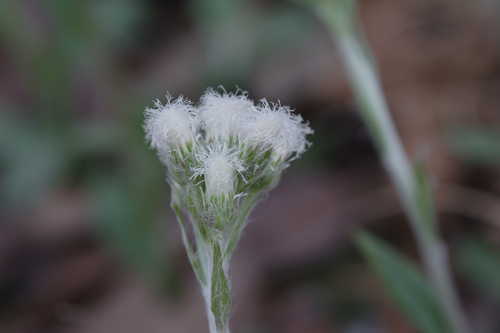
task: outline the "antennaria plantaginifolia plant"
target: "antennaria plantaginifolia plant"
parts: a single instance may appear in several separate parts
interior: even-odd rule
[[[211,333],[229,333],[228,325],[231,308],[231,298],[229,272],[231,258],[252,210],[261,198],[277,184],[283,171],[292,160],[300,156],[309,145],[305,137],[313,132],[299,115],[293,114],[290,108],[262,100],[259,104],[255,105],[244,92],[231,93],[208,90],[202,97],[199,105],[195,106],[181,97],[175,99],[168,97],[165,105],[157,101],[154,107],[146,110],[145,128],[147,139],[167,168],[167,180],[171,188],[171,206],[177,216],[187,254],[202,290]]]
[[[310,0],[306,2],[311,5],[329,29],[338,45],[343,60],[346,66],[354,91],[359,103],[362,117],[371,132],[372,136],[400,196],[417,241],[418,248],[421,255],[430,280],[444,314],[453,332],[460,333],[469,332],[468,325],[464,314],[459,304],[449,269],[446,246],[440,239],[437,228],[436,213],[432,203],[432,196],[423,173],[415,169],[411,164],[405,152],[390,115],[368,47],[364,42],[356,20],[356,0]],[[377,249],[377,254],[386,251],[363,235],[359,240],[363,249],[374,257],[381,258],[369,249]]]

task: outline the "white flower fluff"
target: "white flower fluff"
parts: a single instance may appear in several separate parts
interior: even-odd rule
[[[226,196],[234,193],[237,172],[241,171],[242,167],[241,163],[234,154],[231,154],[226,151],[215,151],[208,153],[204,161],[204,165],[203,169],[206,187],[206,193],[209,198],[214,196],[217,197]]]
[[[198,111],[199,118],[203,124],[207,138],[224,140],[231,136],[240,136],[247,122],[251,119],[252,115],[255,111],[254,103],[248,99],[246,93],[236,94],[223,92],[219,93],[210,89],[201,97],[201,102]]]
[[[276,159],[285,160],[294,154],[298,156],[304,152],[308,146],[307,135],[314,133],[309,126],[305,123],[300,115],[295,115],[289,107],[269,103],[263,99],[254,116],[252,121],[247,124],[246,131],[246,138],[248,142],[254,145],[260,145],[266,148],[271,148]]]
[[[153,108],[147,108],[145,114],[145,124],[144,126],[147,140],[150,142],[151,146],[161,153],[168,152],[185,144],[194,141],[197,121],[193,106],[188,101],[181,97],[174,99],[167,95],[167,102],[164,106],[160,101],[156,100]]]
[[[174,99],[168,97],[165,106],[156,100],[154,107],[146,109],[144,126],[147,138],[151,146],[158,151],[160,158],[168,168],[167,176],[173,183],[196,187],[202,184],[206,198],[230,195],[241,197],[247,195],[246,191],[265,191],[287,166],[289,161],[301,155],[308,146],[307,136],[313,132],[300,115],[294,114],[291,108],[277,104],[272,104],[263,99],[256,105],[245,92],[227,93],[226,91],[218,92],[209,88],[202,96],[198,107],[182,97]]]

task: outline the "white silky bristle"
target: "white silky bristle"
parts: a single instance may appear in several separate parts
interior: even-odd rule
[[[145,115],[146,115],[145,126],[146,136],[152,147],[161,152],[169,151],[176,147],[180,146],[194,140],[196,125],[196,120],[193,115],[193,108],[190,103],[181,98],[179,98],[173,101],[169,99],[164,106],[158,100],[153,108],[147,108]]]
[[[226,195],[234,192],[234,185],[236,174],[235,166],[230,156],[223,152],[211,152],[206,158],[204,162],[205,180],[207,195],[208,197]]]
[[[199,108],[199,116],[202,123],[204,124],[207,137],[211,139],[218,138],[226,139],[232,136],[239,136],[243,128],[255,111],[255,107],[252,101],[248,99],[244,93],[238,94],[218,93],[212,90],[208,90],[201,98],[201,104]]]
[[[308,125],[304,123],[300,115],[294,115],[289,108],[281,106],[272,106],[264,101],[260,107],[253,121],[246,126],[245,135],[250,144],[263,146],[272,148],[275,154],[278,159],[287,159],[290,155],[295,154],[299,155],[304,152],[307,147],[308,143],[306,136],[312,132]]]

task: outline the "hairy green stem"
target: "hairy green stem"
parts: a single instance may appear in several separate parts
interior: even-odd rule
[[[194,247],[188,237],[188,227],[184,220],[182,212],[178,205],[172,201],[172,207],[177,217],[181,231],[182,239],[190,262],[202,289],[202,293],[205,303],[210,333],[230,333],[229,326],[229,318],[231,307],[230,280],[229,279],[229,262],[230,256],[225,255],[225,242],[222,241],[222,237],[216,231],[212,231],[205,235],[200,231],[203,221],[198,221],[191,217],[191,225],[194,235]]]
[[[453,331],[457,333],[465,333],[470,332],[465,316],[459,304],[450,271],[446,246],[439,238],[436,223],[436,214],[431,202],[424,202],[430,193],[425,193],[421,183],[405,152],[390,115],[377,75],[374,65],[368,52],[367,45],[362,41],[355,25],[355,4],[353,0],[327,0],[318,2],[317,11],[320,17],[324,19],[334,36],[339,48],[360,106],[362,117],[372,134],[385,165],[400,196],[411,225],[416,241],[430,280],[436,292],[440,303]]]
[[[202,265],[205,272],[208,278],[205,284],[201,284],[202,292],[205,302],[208,322],[209,324],[210,333],[229,333],[229,319],[231,300],[228,270],[228,263],[223,258],[219,242],[215,242],[211,245],[203,249],[205,259]]]

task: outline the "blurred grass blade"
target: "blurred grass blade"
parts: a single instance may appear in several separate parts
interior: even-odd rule
[[[460,244],[457,253],[457,258],[458,268],[465,278],[471,281],[479,288],[489,296],[500,298],[500,250],[483,241],[475,239],[470,239]]]
[[[448,137],[448,144],[453,154],[466,162],[483,165],[500,165],[500,129],[474,128],[455,129]]]
[[[418,271],[414,265],[384,242],[366,233],[362,233],[357,236],[357,243],[361,250],[377,273],[382,279],[387,289],[398,304],[401,310],[413,324],[417,328],[422,332],[431,333],[440,333],[451,332],[439,307],[431,288],[424,279],[422,274]]]
[[[428,175],[426,174],[424,165],[420,164],[416,164],[414,168],[415,186],[414,191],[414,195],[417,207],[420,210],[423,217],[422,222],[422,232],[428,233],[428,237],[430,238],[437,234],[436,207],[435,209],[434,197],[431,184]]]

